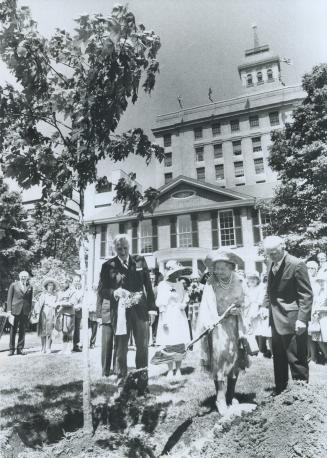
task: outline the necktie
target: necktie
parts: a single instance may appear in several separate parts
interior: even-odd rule
[[[274,275],[276,275],[276,274],[278,271],[278,265],[277,264],[273,264],[272,269]]]

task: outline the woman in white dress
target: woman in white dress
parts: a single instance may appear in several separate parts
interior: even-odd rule
[[[190,340],[190,334],[187,317],[185,311],[189,297],[184,288],[183,283],[179,281],[179,277],[190,274],[191,270],[182,266],[175,261],[170,261],[167,264],[167,271],[164,280],[160,282],[158,286],[156,304],[159,309],[159,318],[156,343],[158,345],[165,346],[168,351],[170,346],[174,346],[182,344],[186,345]],[[173,374],[173,362],[168,363],[168,372],[167,376],[169,380],[181,378],[181,367],[182,361],[176,361],[176,375]]]

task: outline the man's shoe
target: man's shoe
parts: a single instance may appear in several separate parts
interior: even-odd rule
[[[8,354],[8,356],[13,356],[15,354],[14,350],[10,350]]]
[[[23,356],[27,354],[27,353],[21,350],[17,350],[17,355],[19,355]]]
[[[82,352],[82,349],[79,347],[74,347],[72,350],[72,352]]]
[[[95,345],[90,345],[90,349],[94,349],[95,347]]]

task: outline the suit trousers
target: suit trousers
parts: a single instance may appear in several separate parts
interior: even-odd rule
[[[281,392],[287,387],[288,379],[288,365],[290,368],[293,380],[302,380],[308,382],[309,376],[309,370],[307,356],[307,345],[308,335],[307,330],[300,335],[294,334],[279,335],[272,320],[272,345],[275,381],[277,394]]]
[[[28,322],[28,316],[22,313],[19,315],[15,315],[14,320],[14,324],[10,328],[10,351],[15,351],[15,344],[17,331],[18,329],[18,336],[17,349],[18,351],[22,351],[24,347],[25,343],[25,332],[26,326]]]
[[[80,313],[75,313],[75,322],[74,326],[73,343],[73,348],[76,348],[80,342],[80,329],[81,325],[82,317]]]
[[[136,355],[135,359],[136,369],[147,368],[148,364],[148,350],[149,328],[149,324],[148,320],[145,321],[139,318],[135,310],[131,308],[127,321],[127,335],[117,336],[115,337],[116,352],[117,374],[119,378],[124,378],[127,374],[127,357],[129,336],[132,331],[136,348]],[[147,374],[143,375],[143,384],[147,385]]]
[[[112,364],[113,345],[114,331],[111,323],[106,323],[102,325],[102,349],[101,353],[102,369],[102,375],[108,377],[110,374],[111,362]]]

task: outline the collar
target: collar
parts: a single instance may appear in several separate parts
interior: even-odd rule
[[[126,261],[123,261],[118,255],[118,258],[123,267],[125,267],[129,265],[130,257],[130,255],[128,255],[128,257]]]
[[[282,259],[277,263],[273,263],[273,265],[274,269],[278,270],[283,262],[287,254],[286,251]]]

